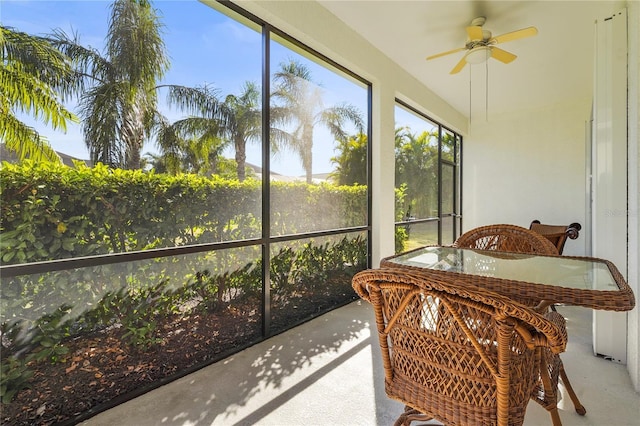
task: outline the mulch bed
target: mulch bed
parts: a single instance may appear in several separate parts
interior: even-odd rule
[[[42,425],[73,424],[75,419],[90,410],[124,395],[137,391],[183,371],[219,358],[220,354],[231,349],[244,346],[261,338],[260,314],[255,312],[248,315],[244,312],[228,310],[224,315],[212,314],[194,314],[158,325],[158,330],[162,330],[163,341],[145,351],[128,346],[122,338],[123,331],[115,328],[64,343],[70,350],[64,362],[54,363],[41,362],[34,366],[36,372],[30,381],[30,388],[18,392],[11,403],[1,405],[0,425]]]
[[[166,320],[156,326],[163,341],[147,350],[132,348],[122,338],[123,330],[112,328],[87,336],[66,342],[69,351],[64,361],[56,363],[41,362],[34,366],[35,374],[30,380],[30,387],[18,392],[10,404],[1,404],[0,423],[4,426],[31,426],[72,425],[88,417],[87,413],[95,414],[115,400],[124,400],[150,389],[160,382],[180,377],[186,370],[192,370],[218,360],[235,350],[262,340],[260,312],[254,308],[237,309],[227,308],[223,314],[198,313]],[[284,308],[274,310],[271,326],[277,332],[355,299],[355,294],[351,292],[320,298],[297,296],[295,301]]]

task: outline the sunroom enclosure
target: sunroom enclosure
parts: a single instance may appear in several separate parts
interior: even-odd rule
[[[588,118],[592,100],[590,90],[585,90],[581,98],[565,98],[540,106],[526,106],[498,114],[492,110],[487,121],[480,119],[470,120],[469,116],[455,109],[436,94],[438,87],[422,83],[407,70],[380,51],[381,47],[365,39],[328,10],[326,5],[357,3],[363,10],[376,2],[343,2],[304,1],[288,2],[261,0],[257,1],[241,0],[237,4],[357,75],[356,81],[372,83],[368,89],[371,100],[364,113],[370,115],[367,149],[370,153],[367,195],[370,199],[366,221],[358,221],[358,229],[336,229],[337,235],[366,235],[372,266],[376,266],[380,258],[391,255],[396,247],[396,225],[402,227],[400,212],[406,215],[406,208],[399,209],[395,197],[394,144],[397,101],[407,104],[442,124],[444,129],[454,129],[465,136],[464,203],[459,205],[464,213],[464,228],[502,222],[527,226],[533,218],[552,223],[567,223],[576,220],[584,224],[585,212],[584,154],[585,122]],[[594,19],[579,23],[583,10],[598,10],[598,18],[603,18],[624,6],[628,8],[629,39],[628,108],[629,117],[628,138],[629,171],[627,216],[629,223],[626,252],[629,260],[628,281],[638,296],[638,176],[639,86],[640,3],[633,1],[610,2],[606,1],[572,2],[517,2],[524,15],[533,9],[542,22],[549,24],[560,21],[562,29],[579,35],[586,51],[590,50]],[[89,250],[78,258],[28,264],[28,268],[9,266],[3,258],[2,279],[12,279],[8,272],[25,277],[50,274],[56,270],[66,271],[85,270],[92,279],[93,275],[103,273],[116,282],[125,272],[121,266],[129,264],[120,260],[128,259],[132,265],[154,264],[153,257],[166,259],[183,256],[202,272],[199,276],[192,274],[193,281],[210,281],[213,261],[199,259],[215,249],[220,254],[231,253],[228,258],[242,252],[246,262],[256,262],[249,270],[233,269],[235,277],[260,271],[258,263],[268,243],[278,244],[269,254],[274,258],[275,251],[289,244],[288,239],[324,237],[324,232],[334,232],[333,225],[329,229],[321,228],[299,234],[278,234],[277,238],[263,240],[262,227],[247,240],[226,239],[221,242],[206,241],[207,247],[196,244],[174,247],[175,242],[147,253],[134,248],[128,252],[101,253],[100,261],[113,269],[115,264],[120,266],[111,276],[95,257],[90,244],[72,250]],[[253,61],[251,66],[246,63],[233,64],[225,59],[219,61],[220,65],[238,72],[252,70],[251,80],[262,86],[262,29],[259,25],[249,32],[258,41],[251,54],[243,54],[239,48],[234,51],[244,61]],[[640,376],[639,351],[639,317],[636,309],[628,314],[629,331],[627,337],[629,360],[627,369],[637,390]],[[210,10],[197,2],[180,2],[180,6],[190,18],[191,27],[196,28],[204,21],[207,29],[215,28]],[[248,145],[259,152],[250,163],[258,167],[253,169],[257,176],[270,175],[264,171],[268,165],[274,178],[286,169],[276,165],[277,155],[269,156],[269,164],[264,160],[262,145],[254,141]],[[80,371],[87,386],[102,379],[95,376],[104,373],[93,369],[94,365],[70,359],[61,369],[69,374]],[[176,49],[171,52],[176,64],[181,54],[188,56],[187,47],[194,44],[200,48],[199,56],[214,56],[199,43],[201,39],[185,32]],[[187,73],[194,76],[193,85],[212,81],[211,69],[199,66],[193,54],[186,62]],[[251,225],[268,217],[262,212],[266,198],[261,189],[268,178],[255,183],[260,189],[252,189],[256,202],[250,206],[258,220],[251,220]],[[587,254],[588,228],[565,252],[574,255]],[[3,25],[12,25],[10,9],[17,4],[37,4],[45,2],[3,2],[2,7]],[[425,34],[426,39],[421,38],[414,43],[422,49],[416,57],[425,73],[430,69],[424,62],[429,34]],[[243,333],[250,338],[252,332],[262,333],[262,326],[243,320]],[[226,93],[241,94],[241,85],[226,87],[213,75],[213,83]],[[432,213],[428,211],[420,218],[425,220],[426,234],[434,235]],[[79,2],[73,12],[88,20],[92,15],[81,8],[95,2]],[[126,359],[120,358],[125,374],[131,375],[140,366],[125,363]],[[383,35],[385,19],[371,20],[371,27]],[[224,192],[225,187],[216,187],[202,184],[200,195],[218,190]],[[581,78],[589,81],[591,77],[588,63],[583,73],[576,74],[575,83]],[[570,56],[563,56],[559,64],[571,63],[580,49],[575,48]],[[424,6],[449,5],[457,2],[423,2]],[[130,204],[139,209],[144,206],[140,199],[133,197]],[[538,48],[540,54],[553,47],[542,42]],[[71,2],[56,2],[56,9],[64,10]],[[64,395],[74,390],[60,387],[54,391]],[[240,20],[250,26],[259,22],[245,17]],[[556,69],[561,67],[538,61],[546,69]],[[183,336],[188,327],[178,327],[174,333]],[[60,368],[60,364],[44,361],[40,365]],[[182,210],[194,215],[197,205]],[[51,30],[48,26],[33,32],[40,34]],[[513,83],[527,84],[513,74]],[[234,178],[233,164],[226,164],[228,170]],[[259,288],[271,291],[271,287],[261,282]],[[37,20],[34,12],[27,20],[32,23]],[[68,232],[61,227],[61,237],[69,237]],[[101,355],[97,345],[90,355]],[[155,6],[162,7],[171,2],[156,2]],[[261,303],[254,303],[251,307],[262,310]],[[236,151],[232,150],[225,157],[234,158]],[[218,38],[223,46],[231,46],[224,39]],[[41,293],[41,298],[47,302],[50,295]],[[438,14],[439,23],[450,27]],[[171,267],[182,268],[178,259]],[[217,297],[213,296],[211,306],[216,307]],[[170,19],[176,14],[166,13],[164,19]],[[78,185],[71,185],[71,192],[78,191]],[[527,102],[514,91],[512,96]],[[183,83],[178,78],[166,83]],[[48,228],[50,233],[57,232],[57,222],[55,228]],[[422,21],[417,27],[427,31]],[[182,118],[183,114],[176,114],[171,119]],[[230,233],[238,228],[230,227],[225,230]],[[82,223],[75,223],[76,229],[82,228]],[[118,219],[127,217],[114,212]],[[60,241],[60,251],[67,250]],[[398,43],[397,50],[407,47]],[[296,221],[305,219],[295,214]],[[36,405],[32,410],[37,411],[42,405]],[[7,241],[4,229],[1,238]],[[2,294],[2,303],[9,299]],[[314,173],[324,171],[313,167]],[[15,264],[26,262],[12,259]],[[543,31],[537,40],[543,41]],[[240,75],[240,84],[246,80]],[[8,288],[2,282],[2,291]],[[622,188],[609,188],[616,192]],[[45,22],[52,22],[49,15]],[[0,312],[7,312],[2,305]],[[361,229],[362,222],[368,225]],[[297,160],[285,164],[293,165]],[[139,227],[136,232],[147,228]],[[116,353],[114,358],[124,354]],[[539,22],[526,22],[535,25]],[[537,196],[542,191],[544,196]]]

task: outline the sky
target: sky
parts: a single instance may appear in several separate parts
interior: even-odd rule
[[[245,81],[253,81],[259,84],[261,80],[261,38],[258,27],[250,28],[195,0],[154,0],[151,5],[157,10],[163,25],[162,33],[172,65],[161,83],[194,86],[208,84],[216,88],[223,97],[230,93],[239,94]],[[34,35],[46,35],[57,29],[78,36],[81,44],[104,52],[104,43],[108,28],[111,2],[102,0],[67,1],[31,0],[1,0],[0,5],[0,21],[3,25]],[[366,118],[366,88],[338,74],[303,58],[312,73],[313,80],[323,87],[325,105],[347,102],[359,108]],[[28,116],[20,118],[43,134],[56,150],[83,159],[90,158],[83,139],[80,125],[71,124],[66,133],[55,131]],[[335,168],[330,159],[335,155],[333,139],[320,127],[314,135],[313,173],[327,173]],[[284,152],[271,160],[272,171],[292,176],[305,175],[299,160],[293,153]],[[290,58],[303,59],[283,44],[274,43],[272,47],[273,67]],[[247,147],[247,162],[261,166],[261,147],[255,142]],[[415,116],[397,108],[397,125],[419,127]],[[166,106],[162,92],[159,97],[161,111],[172,120],[183,118],[184,114]],[[146,144],[141,153],[157,153],[156,148],[151,144]],[[224,155],[233,159],[234,152],[229,149]],[[74,110],[75,104],[69,104],[69,108]]]
[[[172,65],[161,83],[194,86],[206,84],[213,85],[223,99],[227,94],[239,94],[245,81],[253,81],[259,84],[261,80],[261,36],[257,28],[250,28],[195,0],[156,0],[151,3],[158,11],[163,26],[162,33]],[[77,34],[81,44],[104,52],[104,41],[107,33],[111,2],[99,0],[69,1],[15,0],[2,0],[0,4],[0,21],[3,25],[34,35],[48,35],[55,29],[60,29],[69,34]],[[305,63],[312,72],[313,80],[323,86],[325,106],[347,101],[360,109],[366,118],[366,89],[351,82],[334,73],[309,61]],[[80,125],[71,124],[66,133],[55,131],[27,116],[21,116],[22,120],[34,127],[49,140],[54,149],[85,160],[89,155],[84,142]],[[325,173],[334,169],[330,158],[336,154],[333,149],[333,140],[321,128],[314,137],[313,173]],[[293,176],[303,175],[304,171],[293,153],[284,152],[271,160],[272,171]],[[287,48],[278,44],[271,48],[275,64],[290,58],[301,58]],[[248,162],[261,166],[261,153],[258,143],[247,146]],[[164,94],[159,95],[160,109],[172,121],[186,116],[179,111],[171,110],[164,102]],[[158,152],[152,144],[146,144],[141,153]],[[234,152],[230,150],[224,155],[233,159]],[[69,104],[70,109],[74,110],[75,104]]]

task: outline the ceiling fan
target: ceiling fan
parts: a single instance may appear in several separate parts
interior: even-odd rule
[[[455,74],[461,71],[464,66],[468,63],[481,63],[487,61],[490,56],[503,63],[507,64],[515,60],[517,56],[495,46],[498,44],[536,35],[539,31],[534,27],[529,27],[518,30],[493,37],[490,31],[483,29],[482,27],[486,21],[486,17],[477,17],[471,21],[471,25],[465,28],[468,35],[468,39],[464,47],[459,48],[433,55],[426,58],[428,61],[436,58],[466,50],[467,52],[451,71],[450,74]]]

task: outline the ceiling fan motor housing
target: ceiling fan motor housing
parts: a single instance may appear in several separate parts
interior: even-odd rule
[[[472,26],[483,26],[486,21],[486,17],[482,16],[481,16],[473,19],[470,24]]]
[[[467,49],[472,49],[479,46],[485,46],[489,45],[492,37],[492,35],[491,31],[483,29],[482,32],[482,39],[474,39],[476,40],[468,39],[466,45],[465,45]]]

